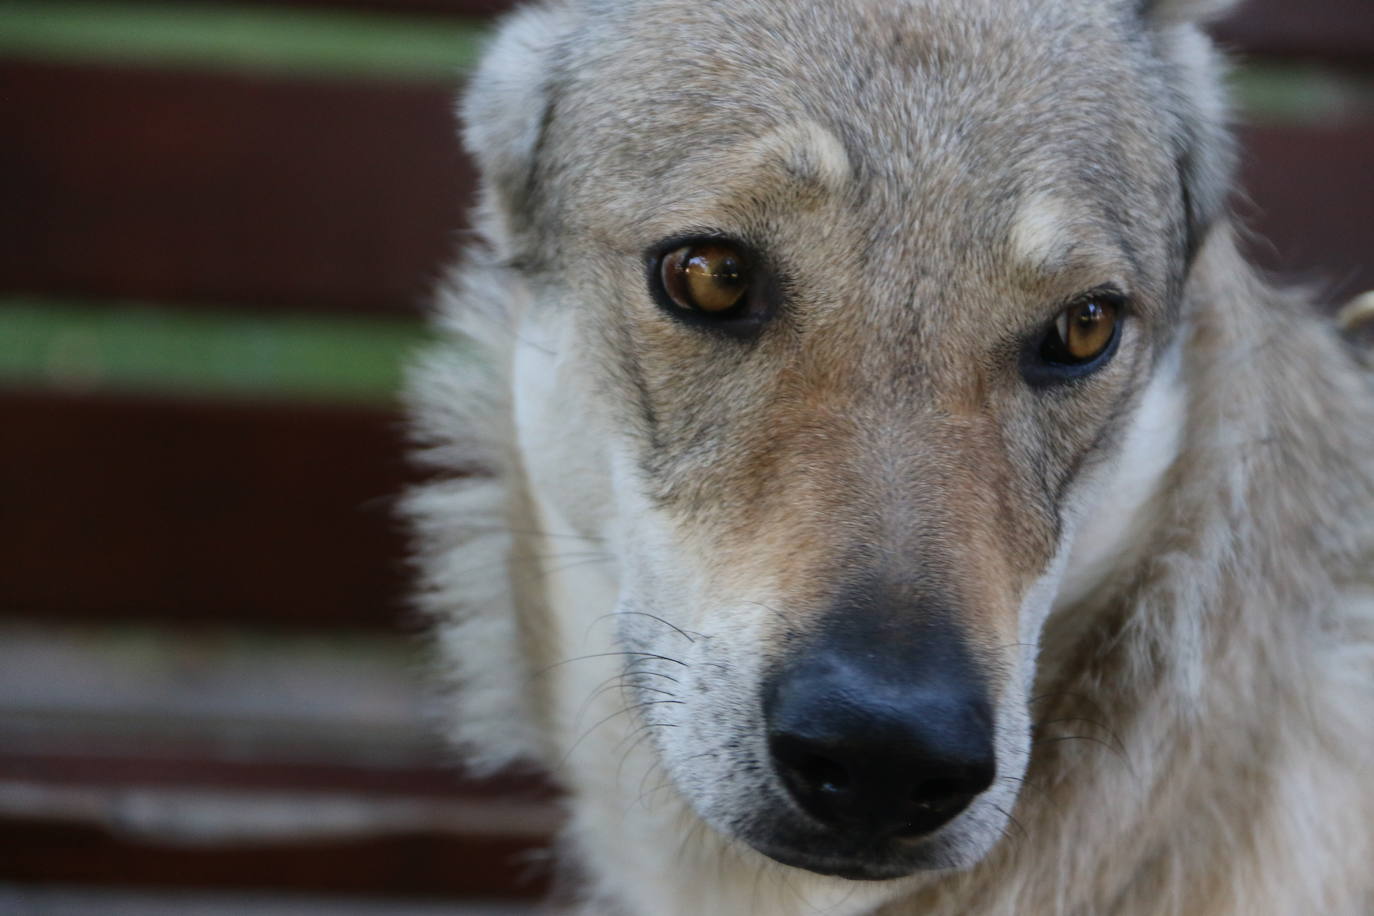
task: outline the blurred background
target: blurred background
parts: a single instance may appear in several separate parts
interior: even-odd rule
[[[501,0],[239,0],[235,3],[0,0],[0,914],[397,914],[525,912],[549,882],[543,851],[557,820],[548,791],[527,778],[464,779],[427,726],[423,641],[405,608],[404,546],[389,506],[406,481],[395,392],[403,359],[424,337],[420,306],[460,239],[473,176],[455,141],[452,98]],[[1236,206],[1258,233],[1252,250],[1262,264],[1323,290],[1330,306],[1374,285],[1374,9],[1370,0],[1255,0],[1216,30],[1241,63],[1235,81],[1246,149]]]

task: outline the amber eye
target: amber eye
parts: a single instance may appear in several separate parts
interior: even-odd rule
[[[1118,318],[1118,305],[1106,298],[1093,298],[1078,303],[1067,308],[1057,316],[1052,330],[1045,339],[1041,351],[1042,357],[1049,362],[1067,365],[1077,365],[1089,363],[1101,356],[1115,340]]]
[[[663,256],[660,263],[660,277],[663,288],[674,305],[685,310],[713,315],[722,315],[744,303],[749,285],[748,265],[743,253],[729,243],[703,242],[679,247]]]

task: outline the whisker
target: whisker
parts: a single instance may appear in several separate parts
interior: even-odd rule
[[[1033,741],[1033,745],[1042,744],[1055,744],[1066,741],[1077,740],[1087,741],[1101,746],[1120,758],[1133,778],[1139,779],[1128,756],[1112,744],[1094,736],[1086,735],[1063,735],[1050,737],[1038,738]]]
[[[747,600],[741,603],[750,604],[759,607],[773,614],[783,621],[787,626],[789,632],[795,632],[795,621],[790,617],[780,610],[762,602],[751,600]]]
[[[696,641],[687,631],[663,618],[646,612],[630,610],[619,610],[598,616],[589,624],[584,634],[584,642],[589,635],[592,629],[599,623],[604,620],[621,616],[639,616],[648,618],[663,624],[692,643]],[[697,633],[697,636],[704,638],[703,634]]]
[[[460,524],[452,524],[453,528],[477,532],[517,534],[555,539],[574,539],[600,542],[605,543],[608,539],[600,536],[569,533],[554,533],[536,529],[526,529],[495,525]]]
[[[532,581],[541,581],[551,575],[577,568],[602,563],[611,562],[614,558],[607,555],[565,564],[560,566],[541,569],[527,574]]]
[[[513,571],[518,572],[522,575],[547,575],[549,570],[535,569],[523,572],[524,567],[535,566],[549,561],[576,558],[590,558],[604,562],[613,559],[601,552],[588,550],[544,555],[536,555],[513,557],[506,561]],[[488,572],[491,564],[477,564],[470,566],[446,571],[446,575],[456,577],[466,577]]]
[[[1040,794],[1040,797],[1044,797],[1047,791],[1046,788],[1039,783],[1028,778],[1007,775],[997,776],[999,782],[1004,780],[1018,784],[1018,793],[1023,793],[1029,790]],[[1027,794],[1027,798],[1032,797]]]
[[[622,671],[604,680],[597,685],[583,702],[574,718],[574,730],[578,729],[584,716],[596,699],[608,691],[619,688],[623,691],[631,689],[656,693],[675,699],[677,695],[669,691],[644,685],[633,685],[626,682],[626,672]]]
[[[630,756],[637,747],[650,737],[655,723],[645,723],[621,740],[620,745],[633,736],[637,736],[631,745],[625,750],[617,767],[616,776],[616,782],[619,786],[623,773],[624,767]],[[616,750],[620,749],[618,744]]]
[[[1081,701],[1092,707],[1095,712],[1105,718],[1107,717],[1107,711],[1095,698],[1088,694],[1076,691],[1057,690],[1047,692],[1033,696],[1027,701],[1028,705],[1058,697],[1064,697]]]
[[[645,784],[652,773],[656,771],[662,772],[662,768],[658,760],[654,759],[650,766],[646,768],[637,788],[638,796],[636,800],[632,805],[638,803],[644,810],[648,810],[643,804],[647,796],[651,795],[672,784],[671,776],[667,776],[652,792],[645,793]]]
[[[654,676],[668,681],[676,685],[681,685],[681,681],[665,673],[649,669],[641,669],[635,666],[641,663],[647,662],[652,660],[643,659],[637,661],[625,666],[624,672],[627,677]]]
[[[676,858],[679,860],[685,858],[688,847],[694,839],[698,839],[704,830],[705,826],[705,822],[699,817],[693,817],[694,823],[690,828],[683,832],[683,838],[679,845]]]
[[[679,700],[651,700],[627,706],[604,717],[584,732],[572,745],[560,760],[559,767],[565,765],[580,744],[599,728],[617,717],[631,712],[635,710],[657,705],[685,705],[685,701]],[[676,727],[669,723],[652,723],[656,726],[663,727]]]
[[[1032,642],[1014,641],[997,646],[993,648],[992,652],[999,652],[1004,649],[1015,648],[1038,648],[1038,644]]]
[[[1028,834],[1023,825],[1009,812],[995,804],[991,806],[1006,818],[1008,824],[1014,825],[1023,841],[1028,839]],[[1004,827],[1004,833],[1006,828]]]
[[[1032,731],[1040,731],[1052,725],[1064,723],[1075,722],[1087,724],[1103,730],[1114,745],[1119,754],[1124,758],[1127,754],[1125,746],[1118,736],[1108,727],[1102,723],[1089,718],[1078,716],[1068,716],[1032,723]]]
[[[674,784],[671,778],[667,778],[652,789],[646,792],[642,792],[633,804],[639,804],[644,810],[648,811],[647,803],[648,799],[666,789],[672,788]]]
[[[637,656],[643,658],[649,658],[676,664],[685,668],[690,666],[685,662],[666,656],[649,652],[629,650],[594,653],[565,659],[550,665],[533,673],[535,677],[541,676],[557,668],[574,662],[611,657]]]

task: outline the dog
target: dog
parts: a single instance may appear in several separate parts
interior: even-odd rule
[[[1228,205],[1234,157],[1218,55],[1201,28],[1226,5],[1205,0],[549,0],[506,18],[465,94],[466,141],[482,175],[473,242],[445,282],[438,313],[444,339],[416,363],[407,389],[419,460],[434,473],[404,503],[418,550],[418,603],[433,619],[455,736],[478,771],[533,763],[566,790],[560,898],[569,909],[598,914],[1077,914],[1370,914],[1374,909],[1374,400],[1369,359],[1299,294],[1273,288],[1243,258]]]

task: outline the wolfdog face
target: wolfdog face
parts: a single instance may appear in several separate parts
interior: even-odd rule
[[[673,790],[716,831],[790,866],[859,880],[975,864],[1004,832],[1030,752],[1030,703],[1040,636],[1084,527],[1114,523],[1113,471],[1151,385],[1164,376],[1192,253],[1219,201],[1226,168],[1208,47],[1193,26],[1137,0],[824,0],[691,4],[628,0],[537,8],[510,22],[477,78],[467,108],[469,139],[485,175],[485,232],[531,304],[517,318],[513,409],[524,483],[541,526],[603,538],[613,558],[611,605],[575,611],[586,596],[549,594],[565,648],[584,621],[612,612],[637,715]]]

